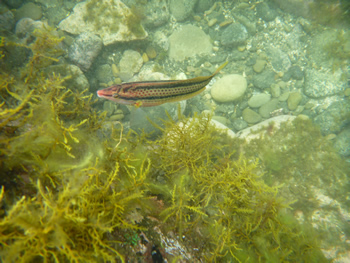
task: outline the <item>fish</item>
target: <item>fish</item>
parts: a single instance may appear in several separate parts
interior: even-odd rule
[[[97,92],[98,97],[110,100],[120,104],[131,105],[138,107],[148,107],[157,106],[165,103],[186,100],[199,94],[205,90],[206,86],[211,80],[216,75],[227,65],[228,61],[226,62],[216,69],[216,70],[212,75],[206,76],[202,76],[184,80],[171,80],[149,81],[132,82],[113,85],[107,88],[99,90]]]

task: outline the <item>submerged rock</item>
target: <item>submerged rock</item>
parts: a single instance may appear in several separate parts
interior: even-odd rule
[[[59,74],[62,78],[66,77],[70,77],[64,81],[63,85],[68,87],[73,91],[77,91],[81,92],[87,89],[89,89],[90,86],[88,81],[84,74],[80,69],[80,68],[74,65],[66,64],[61,64],[57,65],[53,65],[45,68],[43,71],[45,74],[50,75],[54,72],[57,76]]]
[[[9,10],[1,10],[0,8],[0,11],[4,11],[0,13],[0,27],[9,31],[12,31],[15,25],[15,19],[13,13]]]
[[[123,55],[120,61],[119,65],[121,73],[125,72],[129,73],[130,76],[132,76],[140,70],[143,64],[143,60],[141,55],[139,52],[132,50],[126,50],[123,54]]]
[[[131,10],[123,3],[119,0],[103,0],[99,1],[89,0],[77,4],[74,8],[72,14],[58,24],[60,29],[72,34],[80,34],[84,32],[92,32],[101,36],[104,45],[109,45],[114,43],[147,38],[148,35],[141,24],[141,19],[137,14],[133,14]]]
[[[209,54],[212,50],[212,45],[210,42],[210,37],[204,33],[201,29],[195,26],[191,25],[185,25],[180,29],[174,32],[169,38],[170,45],[169,54],[170,58],[178,61],[182,61],[188,57],[193,57],[200,54]]]
[[[166,0],[148,0],[145,9],[145,14],[144,25],[148,28],[152,28],[160,26],[168,22],[170,14],[169,13],[167,2]]]
[[[42,17],[42,13],[41,6],[30,2],[23,5],[15,12],[15,17],[17,21],[23,18],[30,18],[34,20],[38,20]]]
[[[94,60],[98,55],[102,48],[102,42],[101,38],[90,32],[86,32],[79,35],[75,40],[71,46],[69,47],[68,54],[69,59],[73,61],[78,67],[84,71],[88,70],[92,64]]]
[[[315,69],[307,69],[305,72],[305,78],[304,93],[308,96],[314,98],[319,98],[334,95],[339,93],[344,90],[346,86],[346,82],[341,80],[341,71],[334,72],[333,74],[327,73],[323,73]]]
[[[221,41],[222,45],[227,46],[237,46],[243,44],[248,38],[249,37],[247,29],[241,24],[237,23],[230,25],[223,30],[221,37]]]
[[[350,124],[350,119],[346,116],[349,116],[350,112],[350,105],[348,101],[344,100],[345,101],[337,101],[333,103],[323,112],[316,117],[314,121],[320,128],[323,135],[328,135],[332,133],[336,134],[340,132],[345,127]]]
[[[175,17],[177,21],[183,21],[189,17],[197,1],[198,0],[170,0],[169,2],[170,10],[171,14]]]
[[[243,96],[245,92],[247,87],[247,83],[246,79],[242,76],[237,74],[231,74],[223,77],[214,83],[212,88],[211,91],[211,95],[215,101],[222,102],[231,102],[236,100]]]

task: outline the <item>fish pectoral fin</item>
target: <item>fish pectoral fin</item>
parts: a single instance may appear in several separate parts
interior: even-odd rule
[[[136,101],[134,104],[135,107],[137,108],[142,107],[142,103],[143,105],[142,101]]]

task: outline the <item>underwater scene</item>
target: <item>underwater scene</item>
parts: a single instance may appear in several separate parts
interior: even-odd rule
[[[1,0],[0,8],[0,263],[113,262],[132,263],[193,262],[277,263],[282,262],[350,262],[350,2],[345,0],[21,0]]]

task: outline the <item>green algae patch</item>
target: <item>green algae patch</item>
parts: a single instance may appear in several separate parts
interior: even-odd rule
[[[171,231],[175,225],[177,232],[187,246],[202,246],[202,258],[209,262],[213,261],[222,262],[267,262],[298,261],[302,259],[308,262],[327,262],[320,250],[314,232],[312,238],[306,237],[302,227],[292,215],[290,207],[296,200],[287,200],[278,193],[284,188],[282,184],[271,186],[265,184],[259,171],[260,161],[256,159],[246,159],[240,152],[240,147],[244,142],[238,139],[231,139],[226,134],[218,132],[210,123],[210,117],[195,117],[191,119],[181,118],[179,124],[170,121],[166,122],[162,137],[157,141],[149,143],[153,150],[149,155],[154,165],[153,174],[158,178],[160,173],[164,175],[162,182],[165,186],[161,188],[157,183],[151,184],[154,177],[150,175],[150,188],[162,198],[168,206],[159,214],[164,223],[164,231]]]
[[[66,80],[57,74],[44,74],[45,67],[50,64],[41,60],[57,62],[55,50],[61,40],[51,29],[47,31],[37,31],[33,44],[24,47],[31,51],[28,64],[21,69],[21,77],[11,75],[11,72],[1,72],[0,77],[0,93],[5,100],[0,105],[0,182],[1,186],[0,241],[0,257],[6,262],[125,262],[131,258],[145,259],[135,253],[134,246],[140,245],[140,235],[152,237],[151,243],[161,246],[165,237],[172,235],[176,241],[189,248],[198,247],[193,256],[209,262],[281,262],[286,261],[325,262],[317,241],[317,234],[305,231],[309,225],[299,225],[290,212],[295,200],[288,200],[281,195],[285,189],[282,183],[266,184],[263,180],[263,163],[268,164],[268,160],[256,155],[253,143],[251,153],[245,146],[243,140],[231,138],[215,129],[209,117],[195,116],[191,120],[180,115],[179,123],[171,120],[164,122],[165,128],[161,128],[162,135],[154,141],[149,140],[147,135],[138,135],[131,130],[124,132],[124,126],[116,121],[109,130],[105,128],[104,114],[94,107],[94,101],[88,91],[72,91],[62,83]],[[279,172],[285,168],[278,159],[268,171]],[[168,260],[182,258],[182,254],[168,255]],[[307,127],[296,126],[295,132],[303,132]],[[52,46],[45,46],[41,39],[48,39]],[[269,159],[276,159],[276,154],[271,152]],[[162,236],[155,229],[160,229]]]

